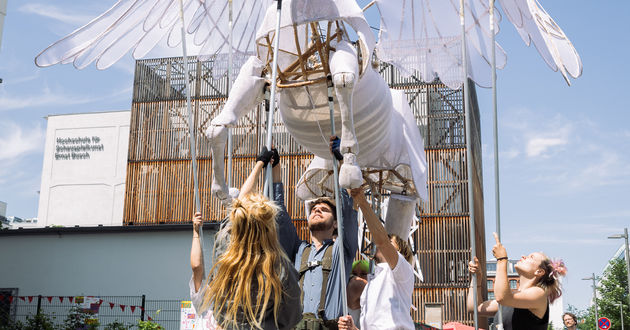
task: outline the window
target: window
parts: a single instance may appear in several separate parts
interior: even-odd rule
[[[495,272],[496,270],[496,263],[487,263],[486,268],[487,266],[487,271]]]
[[[494,282],[491,280],[487,280],[487,288],[491,290],[492,288],[493,290],[493,286]]]
[[[494,292],[488,292],[488,298],[489,300],[493,300],[495,299],[495,295]]]
[[[517,289],[517,280],[509,280],[510,289]]]

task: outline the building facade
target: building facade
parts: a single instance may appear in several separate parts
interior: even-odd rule
[[[474,231],[477,243],[477,256],[484,262],[485,246],[479,115],[474,87],[470,89],[473,159],[466,160],[464,99],[462,90],[452,90],[437,82],[426,84],[413,77],[403,78],[391,66],[383,65],[378,69],[391,88],[404,90],[424,140],[428,169],[429,200],[422,202],[417,211],[420,226],[413,236],[414,250],[418,256],[424,277],[424,282],[417,281],[413,301],[416,310],[412,313],[415,321],[424,322],[426,318],[425,306],[438,307],[442,322],[457,321],[472,324],[472,315],[466,312],[465,304],[469,279],[467,264],[471,254],[470,230]],[[191,71],[191,95],[197,148],[199,188],[204,219],[209,222],[215,222],[225,217],[225,210],[215,198],[211,197],[212,161],[209,143],[202,133],[221,109],[227,97],[228,83],[226,75],[212,76],[227,65],[226,57],[216,57],[206,61],[190,58],[186,69],[182,58],[163,58],[137,61],[132,106],[123,223],[128,226],[189,223],[194,211],[193,187],[188,139],[188,118],[184,85],[186,70]],[[295,196],[295,186],[313,156],[292,139],[276,111],[273,139],[287,170],[283,171],[287,209],[303,239],[309,239],[303,203]],[[244,116],[233,131],[232,187],[240,187],[253,166],[256,155],[265,142],[266,112],[263,103],[258,108]],[[475,204],[476,227],[470,228],[470,202]],[[467,178],[466,161],[472,161],[473,178]],[[467,184],[473,184],[474,198],[468,197]],[[486,298],[485,288],[480,296]]]

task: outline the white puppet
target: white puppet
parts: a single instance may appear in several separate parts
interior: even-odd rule
[[[483,86],[489,86],[491,33],[497,33],[500,16],[490,24],[488,4],[485,0],[464,0],[469,70],[463,75],[461,58],[459,0],[375,0],[381,19],[378,45],[362,12],[355,0],[284,0],[280,37],[279,78],[279,110],[287,128],[294,138],[316,156],[298,185],[298,196],[305,199],[327,193],[332,182],[323,179],[331,165],[327,142],[329,132],[327,76],[333,77],[336,122],[341,123],[341,150],[345,156],[340,175],[342,187],[356,187],[364,181],[377,181],[395,194],[405,194],[411,198],[401,198],[403,206],[413,205],[418,197],[426,198],[426,166],[421,138],[404,95],[398,91],[391,91],[373,68],[373,50],[383,60],[428,82],[438,77],[451,88],[459,88],[466,77]],[[214,54],[232,49],[240,54],[255,51],[257,56],[250,58],[241,69],[225,107],[206,132],[213,141],[213,153],[218,160],[224,152],[225,130],[263,99],[263,87],[269,78],[275,14],[272,0],[119,0],[110,10],[49,47],[36,57],[36,65],[43,66],[73,62],[76,67],[83,68],[93,62],[101,69],[109,67],[131,49],[135,58],[143,57],[167,33],[169,46],[178,46],[183,38],[176,30],[183,25],[204,54]],[[550,67],[561,72],[567,81],[580,75],[582,67],[579,57],[567,37],[536,0],[500,0],[504,10],[526,43],[533,42]],[[214,161],[213,192],[226,203],[229,197],[223,176],[222,161]],[[233,42],[228,31],[229,5],[234,7]],[[360,171],[365,168],[384,169],[387,175],[379,177]],[[502,68],[506,60],[505,52],[498,46],[497,67]],[[183,15],[179,20],[180,1]]]

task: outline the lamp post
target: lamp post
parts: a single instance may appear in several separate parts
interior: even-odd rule
[[[618,306],[619,306],[620,310],[621,329],[622,330],[624,330],[624,326],[623,311],[623,303],[619,302],[621,303],[617,303],[613,305]]]
[[[593,284],[592,286],[593,288],[593,298],[595,309],[595,329],[599,328],[598,327],[598,318],[599,320],[598,313],[598,309],[596,291],[596,278],[594,272],[591,277],[584,278],[581,280],[592,280]]]
[[[625,240],[625,260],[627,269],[628,283],[628,297],[629,301],[628,304],[630,307],[630,256],[628,238],[629,238],[628,233],[628,228],[624,228],[624,234],[618,234],[607,237],[610,239],[619,239],[624,238]]]

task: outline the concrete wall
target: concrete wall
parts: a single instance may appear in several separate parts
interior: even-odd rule
[[[38,225],[42,227],[54,225],[73,226],[122,225],[129,133],[130,111],[49,116],[48,119],[38,214]]]
[[[190,262],[190,250],[192,238],[192,226],[181,226],[176,230],[146,230],[142,228],[120,228],[116,231],[103,227],[81,232],[82,228],[36,229],[12,230],[10,234],[0,232],[0,251],[4,251],[0,256],[0,288],[18,288],[18,295],[46,295],[57,296],[88,295],[100,296],[111,295],[147,295],[147,299],[188,299],[188,283],[191,275]],[[214,231],[204,229],[205,256],[209,256],[212,249]],[[208,259],[207,266],[211,265]]]

